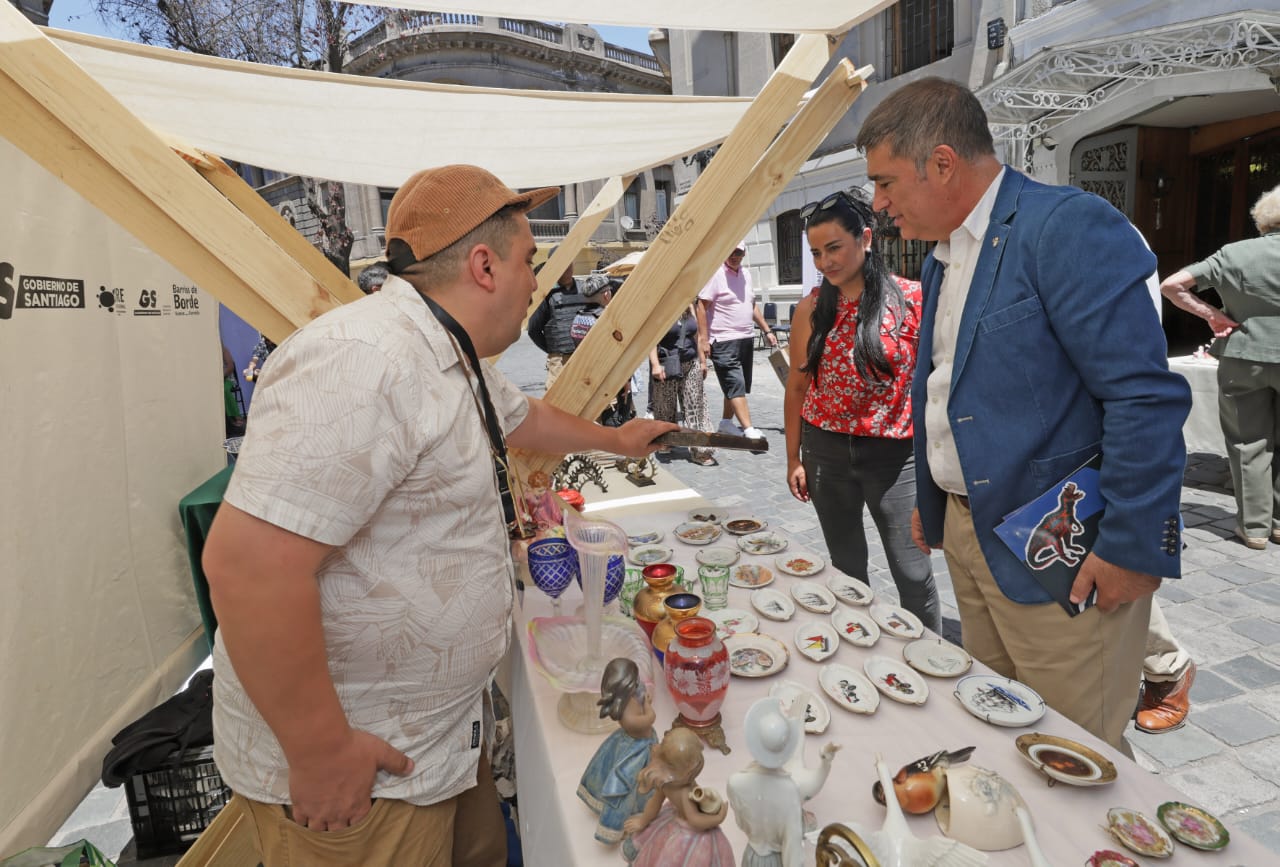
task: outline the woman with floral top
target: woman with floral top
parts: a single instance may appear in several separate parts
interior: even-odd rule
[[[918,348],[921,284],[891,275],[872,241],[873,210],[865,200],[841,191],[820,202],[807,205],[801,212],[815,265],[824,278],[820,288],[799,303],[791,327],[791,366],[784,403],[789,487],[796,499],[814,504],[834,566],[849,575],[868,580],[868,551],[863,521],[864,506],[868,508],[879,532],[902,604],[934,632],[940,629],[939,603],[929,558],[912,543],[910,528],[915,492],[910,389]]]

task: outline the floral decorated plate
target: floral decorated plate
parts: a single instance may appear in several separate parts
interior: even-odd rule
[[[955,677],[965,673],[972,666],[972,657],[961,648],[942,639],[932,639],[922,638],[906,644],[903,648],[903,657],[909,665],[925,674],[937,677]]]
[[[740,552],[735,548],[720,546],[713,546],[699,549],[695,555],[695,559],[699,564],[717,566],[730,566],[737,562],[740,557]]]
[[[775,558],[775,566],[781,571],[787,574],[799,577],[808,577],[816,574],[825,568],[826,562],[820,555],[810,552],[793,552],[795,553],[781,555]]]
[[[852,611],[845,609],[839,609],[832,614],[832,624],[840,637],[857,646],[864,647],[869,647],[875,644],[880,636],[880,629],[867,613],[860,611]]]
[[[1213,851],[1224,848],[1230,841],[1229,832],[1216,817],[1197,807],[1179,802],[1171,801],[1160,805],[1157,809],[1157,816],[1161,824],[1180,842],[1197,849]]]
[[[664,538],[664,533],[659,530],[647,528],[627,535],[627,541],[629,546],[633,547],[654,545],[659,542]]]
[[[872,683],[860,672],[848,666],[837,663],[831,663],[822,667],[819,676],[820,687],[842,708],[855,713],[866,714],[874,713],[880,702],[879,695]]]
[[[765,519],[750,515],[731,515],[723,520],[724,529],[731,534],[743,536],[759,532],[766,529],[768,524]]]
[[[716,625],[718,635],[723,639],[730,635],[741,633],[754,632],[758,629],[759,621],[755,614],[745,610],[733,608],[710,611],[704,608],[699,615],[714,621]]]
[[[763,616],[769,619],[777,621],[787,621],[795,614],[795,606],[787,596],[776,590],[769,588],[755,590],[750,597],[752,606]]]
[[[839,644],[839,638],[831,625],[821,621],[803,623],[796,629],[794,641],[801,654],[816,662],[822,662],[835,654]]]
[[[874,595],[872,590],[868,584],[864,582],[838,572],[832,578],[828,579],[827,584],[840,601],[850,605],[861,606],[866,606],[870,604]]]
[[[702,508],[698,508],[690,510],[687,515],[687,519],[691,522],[712,523],[719,523],[722,519],[724,513],[719,509],[712,506]]]
[[[1086,863],[1086,867],[1141,867],[1136,862],[1127,856],[1113,850],[1099,850],[1093,854]]]
[[[785,668],[789,660],[787,648],[777,639],[765,634],[755,633],[738,633],[723,640],[729,655],[731,674],[743,677],[763,677],[771,675]]]
[[[1079,786],[1096,786],[1111,783],[1118,777],[1115,765],[1099,753],[1080,743],[1061,737],[1038,733],[1020,735],[1015,742],[1020,754],[1047,776],[1051,786],[1056,781]]]
[[[800,606],[812,612],[824,614],[832,612],[836,607],[836,602],[834,594],[824,586],[799,582],[794,582],[791,586],[791,595]]]
[[[788,545],[788,541],[779,534],[769,531],[765,531],[744,536],[738,539],[738,547],[747,554],[764,555],[775,554],[785,549]]]
[[[785,709],[794,706],[799,702],[804,702],[804,730],[808,733],[819,734],[826,730],[830,722],[830,712],[825,701],[817,693],[805,686],[792,680],[780,680],[771,687],[769,695],[780,699]]]
[[[928,684],[922,676],[904,663],[885,656],[875,655],[867,659],[864,664],[864,670],[877,689],[893,700],[908,704],[921,705],[928,699]]]
[[[1173,840],[1161,826],[1138,811],[1125,808],[1118,807],[1108,810],[1106,830],[1120,843],[1137,854],[1155,858],[1167,858],[1172,856],[1174,849]]]
[[[707,545],[719,539],[722,533],[720,526],[709,522],[687,522],[679,525],[675,528],[674,535],[684,543],[692,545]]]
[[[668,562],[673,554],[672,549],[657,545],[644,545],[630,549],[628,556],[631,562],[642,567],[655,564]]]
[[[751,589],[762,587],[771,583],[774,579],[773,572],[766,567],[754,564],[742,564],[733,569],[730,574],[730,585]]]
[[[896,638],[917,638],[923,635],[924,629],[923,624],[916,616],[899,605],[884,602],[870,605],[870,613],[872,617],[885,633]]]
[[[955,696],[970,713],[994,725],[1006,727],[1019,727],[1029,725],[1037,721],[1045,714],[1046,706],[1042,698],[1031,688],[1017,681],[994,674],[978,674],[964,677],[958,682],[954,691]]]

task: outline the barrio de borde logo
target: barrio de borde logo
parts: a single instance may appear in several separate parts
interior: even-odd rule
[[[85,309],[85,282],[81,279],[28,275],[22,275],[15,278],[15,269],[11,263],[0,261],[0,320],[11,319],[14,309],[46,310]]]

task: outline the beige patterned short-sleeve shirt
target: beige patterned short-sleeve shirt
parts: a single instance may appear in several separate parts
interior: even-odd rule
[[[282,528],[337,548],[317,572],[330,672],[351,726],[377,735],[410,756],[416,769],[408,778],[379,773],[372,796],[426,805],[452,797],[473,785],[483,738],[485,688],[509,641],[513,573],[488,440],[467,373],[448,336],[409,283],[390,277],[381,292],[329,312],[295,333],[272,353],[256,392],[247,433],[225,499],[235,507]],[[271,804],[289,802],[288,769],[280,745],[244,692],[218,635],[215,645],[215,759],[227,784],[244,796]],[[495,408],[506,432],[521,424],[529,408],[524,394],[488,365],[482,364]]]

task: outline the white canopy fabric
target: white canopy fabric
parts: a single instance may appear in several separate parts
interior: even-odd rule
[[[535,14],[527,0],[364,0],[371,5],[526,19],[533,16],[540,20],[623,26],[666,27],[677,29],[743,31],[789,33],[840,33],[893,4],[897,0],[807,0],[803,3],[782,3],[777,0],[734,0],[728,2],[691,2],[687,0],[648,0],[638,3],[623,3],[616,0],[537,0]]]
[[[721,142],[750,105],[750,98],[653,96],[513,90],[404,82],[259,65],[202,56],[57,30],[45,30],[49,37],[136,115],[160,134],[229,159],[287,173],[395,188],[421,167],[462,162],[483,166],[512,187],[524,188],[573,183],[632,173]]]

